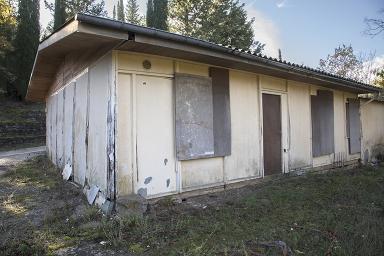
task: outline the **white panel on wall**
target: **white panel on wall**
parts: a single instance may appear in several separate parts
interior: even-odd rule
[[[51,134],[51,160],[56,166],[57,164],[57,96],[55,95],[56,96],[51,96],[52,103],[52,112],[51,129],[52,133]]]
[[[289,147],[289,169],[291,170],[310,166],[312,161],[311,148],[311,120],[310,97],[310,85],[289,81],[288,86],[288,95],[289,121],[290,130]]]
[[[334,91],[334,133],[335,153],[338,154],[342,153],[343,156],[346,157],[348,153],[347,149],[348,149],[347,145],[346,134],[346,119],[345,102],[343,92],[338,91]]]
[[[136,98],[137,110],[137,163],[138,173],[137,192],[143,196],[149,196],[159,194],[174,192],[176,191],[175,155],[175,146],[174,142],[175,138],[173,92],[173,80],[168,78],[144,76],[136,76],[136,90],[137,94]]]
[[[73,133],[72,135],[73,129],[72,130],[73,124],[73,107],[74,89],[75,85],[76,84],[72,83],[71,84],[66,87],[65,86],[64,92],[65,97],[64,100],[64,127],[63,131],[64,135],[64,165],[68,164],[71,166],[73,165],[72,161],[73,143]]]
[[[133,169],[132,152],[133,148],[132,131],[132,114],[133,110],[132,103],[132,74],[119,74],[118,78],[117,95],[117,127],[116,140],[117,170],[116,177],[117,195],[128,195],[133,193]]]
[[[223,157],[217,157],[215,158],[199,159],[193,160],[181,161],[182,183],[182,190],[190,190],[222,184],[223,182]]]
[[[64,94],[62,89],[57,95],[57,119],[56,123],[57,127],[56,128],[57,134],[57,138],[56,145],[57,151],[56,155],[57,159],[57,165],[60,169],[64,167],[64,138],[63,134],[64,114]]]
[[[50,104],[51,102],[51,98],[49,97],[46,101],[46,146],[48,158],[51,159],[51,154],[50,149],[51,151],[50,140],[51,132],[50,127],[51,123],[50,118],[51,120],[51,108]]]
[[[82,185],[85,183],[86,171],[87,148],[86,141],[87,119],[87,112],[88,90],[88,72],[77,79],[75,86],[74,95],[74,115],[73,138],[73,143],[74,141],[73,150],[74,154],[73,159],[73,163],[74,181]]]
[[[109,54],[101,59],[97,64],[89,69],[89,79],[90,83],[89,98],[89,119],[88,138],[87,161],[87,171],[86,175],[89,184],[96,184],[102,191],[107,192],[107,123],[109,93],[110,76],[111,78],[112,56]]]
[[[231,71],[230,74],[230,91],[231,113],[232,139],[232,154],[229,156],[224,158],[224,164],[226,179],[228,181],[250,177],[261,176],[260,151],[260,139],[259,98],[257,81],[257,77],[254,75],[246,73]]]

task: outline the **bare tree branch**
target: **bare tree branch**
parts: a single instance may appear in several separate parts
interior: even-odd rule
[[[364,22],[366,23],[367,27],[365,31],[363,32],[366,34],[374,37],[384,31],[384,19],[378,18],[365,18]],[[384,9],[379,12],[380,13],[384,16]]]

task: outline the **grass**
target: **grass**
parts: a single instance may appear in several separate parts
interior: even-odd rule
[[[0,236],[0,241],[5,241],[0,248],[1,255],[49,255],[61,248],[88,243],[99,244],[99,250],[122,250],[138,255],[284,255],[283,250],[288,256],[290,251],[296,255],[381,255],[384,250],[384,168],[364,168],[346,171],[338,171],[321,174],[309,174],[299,177],[289,177],[219,194],[194,198],[187,201],[199,202],[205,207],[196,207],[186,203],[178,204],[168,200],[153,207],[152,212],[144,217],[133,216],[120,218],[102,216],[96,208],[86,206],[82,194],[69,184],[62,182],[57,171],[45,157],[40,157],[19,166],[5,177],[1,177],[0,189],[7,191],[2,198],[2,211],[6,215],[4,223],[14,223],[14,226],[3,225],[3,233],[7,233],[10,229],[20,225],[20,219],[26,218],[27,224],[30,219],[27,213],[48,205],[55,205],[44,213],[40,225],[26,225],[5,239]],[[22,208],[17,214],[4,207],[4,201]],[[83,209],[79,215],[74,214],[82,204]],[[35,253],[25,254],[26,248]],[[106,242],[106,246],[101,246],[99,242]]]

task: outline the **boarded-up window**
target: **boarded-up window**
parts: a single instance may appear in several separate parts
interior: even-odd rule
[[[176,144],[177,156],[179,160],[195,159],[205,157],[210,157],[214,155],[213,117],[212,88],[212,82],[211,78],[184,74],[176,74],[175,76],[176,112]]]
[[[349,148],[349,153],[352,154],[360,153],[361,151],[361,133],[360,135],[361,129],[360,125],[359,104],[359,100],[355,99],[348,99],[348,101],[346,104],[347,133]]]
[[[312,151],[313,157],[317,157],[334,153],[334,115],[333,92],[319,89],[316,96],[312,95],[311,98],[311,104],[312,126]]]
[[[213,118],[214,140],[214,156],[226,156],[231,154],[231,128],[229,88],[229,70],[225,69],[217,68],[210,68],[210,75],[212,79],[213,108]]]
[[[228,70],[215,68],[211,68],[210,73],[211,77],[205,77],[186,74],[175,74],[176,116],[176,143],[177,159],[184,160],[231,155],[231,132],[230,113],[229,90],[229,75]]]

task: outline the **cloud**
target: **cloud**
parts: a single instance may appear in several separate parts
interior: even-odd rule
[[[286,4],[287,0],[283,0],[283,1],[276,3],[276,5],[278,8],[282,8],[286,6]]]
[[[247,6],[248,14],[248,18],[255,18],[255,22],[253,23],[253,27],[255,36],[255,40],[259,41],[265,44],[264,51],[265,54],[272,57],[278,57],[278,50],[281,46],[279,35],[279,30],[274,22],[252,6]]]

